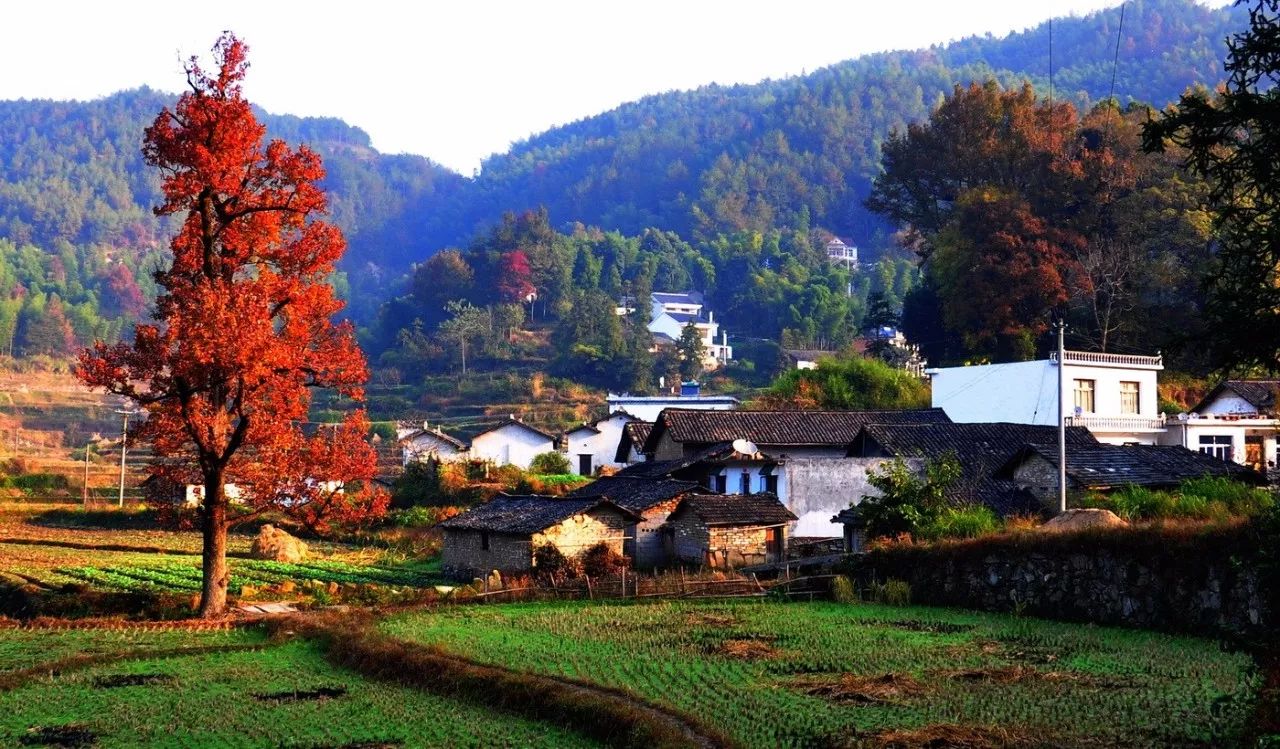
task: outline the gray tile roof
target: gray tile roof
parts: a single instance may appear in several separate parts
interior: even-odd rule
[[[499,495],[489,501],[441,523],[440,527],[448,529],[483,531],[515,535],[526,535],[536,533],[558,524],[576,515],[600,508],[611,508],[630,520],[637,521],[641,519],[637,514],[598,496],[589,497],[559,498],[536,495]]]
[[[1276,406],[1276,395],[1280,388],[1280,380],[1274,379],[1251,379],[1247,380],[1226,380],[1218,385],[1191,410],[1198,413],[1224,392],[1232,392],[1252,405],[1259,412],[1270,413],[1274,411]]]
[[[687,292],[651,292],[651,299],[657,302],[667,304],[684,304],[699,305],[703,303],[703,297],[700,292],[692,291]]]
[[[1091,445],[1069,445],[1067,451],[1067,474],[1071,482],[1084,489],[1099,489],[1129,485],[1157,488],[1176,486],[1185,480],[1209,476],[1226,478],[1259,485],[1267,483],[1264,475],[1244,466],[1180,446],[1124,446],[1095,444]],[[1033,444],[1027,446],[1009,461],[1000,472],[1001,477],[1009,477],[1030,455],[1037,455],[1056,467],[1058,463],[1057,445]]]
[[[622,463],[627,461],[632,448],[640,452],[653,426],[652,422],[637,421],[627,422],[623,427],[623,431],[615,457],[616,462]]]
[[[777,446],[774,451],[783,446],[838,447],[850,445],[866,425],[879,423],[896,424],[949,424],[950,420],[942,409],[929,409],[882,411],[821,411],[799,410],[792,411],[704,410],[668,408],[661,413],[645,444],[645,450],[652,453],[663,433],[668,433],[674,441],[682,443],[711,444],[745,439],[762,446]]]
[[[673,514],[692,513],[707,525],[762,526],[785,524],[798,519],[771,492],[745,495],[693,494],[684,499]]]
[[[624,508],[638,513],[699,488],[698,483],[661,478],[643,478],[615,475],[600,478],[593,482],[568,493],[567,497],[585,497],[594,496],[609,500]]]

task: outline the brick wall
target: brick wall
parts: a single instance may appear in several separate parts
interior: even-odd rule
[[[647,570],[666,565],[668,561],[662,529],[670,514],[679,503],[680,497],[647,509],[643,513],[644,521],[627,529],[627,535],[633,537],[624,544],[624,553],[631,558],[636,569]]]
[[[762,528],[712,527],[710,531],[710,547],[707,554],[708,566],[715,567],[738,567],[755,564],[761,564],[769,561],[766,557],[766,531]]]
[[[1056,508],[1058,493],[1058,480],[1059,476],[1057,467],[1038,455],[1032,455],[1014,471],[1013,481],[1019,486],[1027,489],[1039,499],[1047,505],[1051,503]],[[1067,487],[1072,488],[1070,482]]]
[[[697,564],[705,564],[707,560],[705,555],[710,543],[710,534],[708,528],[704,525],[690,512],[686,511],[668,518],[667,525],[672,536],[675,561]]]
[[[531,537],[534,548],[548,542],[556,546],[564,556],[572,558],[581,554],[591,547],[603,541],[609,544],[618,555],[622,554],[626,523],[623,517],[614,510],[604,508],[576,515]]]

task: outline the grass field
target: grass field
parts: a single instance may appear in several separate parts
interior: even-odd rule
[[[330,665],[311,643],[291,641],[261,650],[133,660],[62,673],[0,694],[0,746],[194,747],[486,747],[491,746],[586,747],[594,744],[572,732],[409,688],[371,681]],[[46,657],[32,651],[51,647],[55,653],[112,643],[80,632],[39,632],[43,644],[20,637],[26,633],[0,630],[0,656],[8,665]],[[170,633],[135,633],[129,644],[133,647],[146,640],[154,648],[171,641]],[[195,642],[240,641],[257,636],[217,632],[196,637]]]
[[[1223,652],[1212,641],[985,614],[866,605],[745,603],[737,604],[667,603],[647,605],[552,604],[458,607],[398,616],[383,623],[383,631],[488,663],[577,679],[624,690],[701,718],[747,747],[886,744],[899,734],[904,746],[924,745],[929,735],[970,735],[992,746],[1232,746],[1245,728],[1259,680],[1247,655]]]

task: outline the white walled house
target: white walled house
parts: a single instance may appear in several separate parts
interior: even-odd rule
[[[498,465],[514,465],[524,469],[528,469],[534,457],[539,454],[554,451],[556,439],[551,435],[518,420],[513,419],[508,422],[492,428],[476,436],[472,439],[469,451],[469,459],[488,461]]]
[[[942,408],[955,423],[1001,422],[1056,426],[1064,415],[1070,425],[1087,427],[1098,441],[1109,444],[1158,444],[1165,433],[1165,420],[1158,410],[1157,377],[1163,367],[1161,357],[1066,351],[1065,356],[1065,390],[1060,403],[1058,397],[1058,363],[1055,355],[1049,359],[1024,362],[930,369],[933,407]]]
[[[704,312],[702,295],[697,292],[654,292],[651,296],[651,317],[648,330],[656,336],[669,338],[673,341],[678,341],[686,325],[693,324],[698,331],[705,350],[703,366],[707,369],[712,369],[732,359],[732,347],[728,346],[727,334],[719,333],[719,326],[714,320],[714,313],[709,311]]]
[[[622,410],[641,421],[654,422],[662,411],[669,408],[708,410],[735,410],[740,406],[740,402],[736,397],[725,395],[701,395],[700,390],[686,386],[682,386],[680,395],[642,396],[608,393],[606,403],[611,412]]]
[[[838,238],[831,238],[825,247],[828,260],[834,264],[843,264],[851,270],[857,268],[859,264],[857,247],[846,243]]]
[[[619,468],[626,465],[616,459],[617,450],[626,424],[638,420],[626,411],[614,411],[610,415],[591,424],[585,424],[565,432],[562,451],[568,459],[573,472],[585,476],[591,476],[602,467]]]
[[[1227,380],[1217,386],[1188,413],[1169,418],[1161,443],[1181,446],[1263,471],[1274,469],[1277,459],[1277,434],[1280,429],[1280,420],[1276,416],[1276,394],[1280,387],[1280,380]]]
[[[406,467],[412,462],[423,462],[433,460],[439,462],[450,462],[466,460],[469,456],[467,444],[441,431],[439,427],[431,429],[424,423],[422,428],[405,433],[399,440],[403,463]]]

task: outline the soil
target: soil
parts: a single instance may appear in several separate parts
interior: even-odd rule
[[[854,674],[844,674],[834,678],[797,680],[796,685],[809,695],[823,698],[839,704],[899,704],[902,700],[919,696],[928,692],[928,688],[910,675],[889,673],[878,676],[865,676]]]

